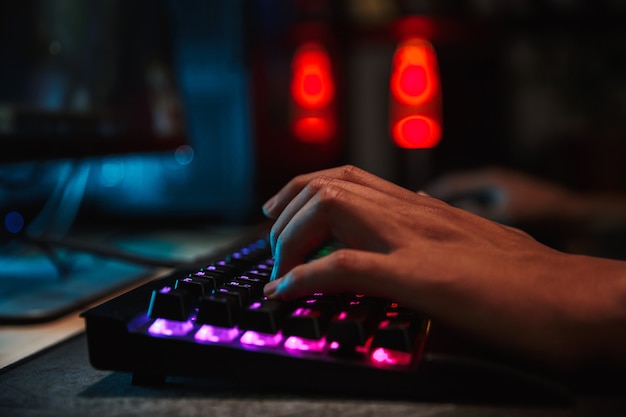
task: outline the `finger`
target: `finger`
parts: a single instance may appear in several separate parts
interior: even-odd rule
[[[297,177],[285,186],[282,190],[266,203],[272,205],[271,212],[279,213],[270,235],[270,244],[274,252],[277,238],[295,213],[303,207],[305,203],[323,187],[329,185],[342,185],[347,188],[361,185],[360,192],[367,192],[371,194],[372,189],[379,191],[387,195],[410,200],[414,197],[414,193],[404,188],[352,166],[322,171]],[[374,199],[374,194],[369,196]]]
[[[291,200],[305,188],[307,184],[315,178],[321,176],[341,178],[347,175],[343,171],[347,168],[343,167],[338,167],[300,175],[293,178],[263,205],[263,210],[265,215],[270,218],[276,218]]]
[[[291,270],[284,276],[267,284],[264,288],[264,293],[267,297],[288,300],[319,292],[330,294],[348,291],[370,295],[397,299],[400,291],[393,283],[381,283],[380,279],[390,267],[387,255],[350,249],[341,249],[328,255],[305,264],[299,265]]]
[[[286,226],[303,207],[323,189],[333,187],[347,190],[355,194],[359,194],[366,197],[371,202],[380,202],[381,205],[385,205],[385,200],[391,197],[387,194],[390,192],[404,199],[412,199],[416,196],[407,190],[389,183],[381,184],[375,189],[357,183],[325,176],[319,176],[312,179],[287,205],[282,211],[272,227],[270,234],[270,245],[274,254],[278,238]],[[384,192],[378,191],[382,189]]]
[[[287,183],[279,192],[269,199],[263,206],[263,210],[265,215],[270,218],[277,218],[293,198],[301,192],[310,182],[319,177],[326,177],[362,185],[378,190],[387,192],[392,195],[396,195],[404,193],[408,191],[392,183],[351,165],[339,167],[301,175],[296,177]]]
[[[304,186],[298,194],[289,201],[276,220],[273,225],[270,232],[270,246],[273,254],[275,254],[278,237],[279,237],[286,226],[299,211],[324,187],[334,183],[337,187],[341,186],[348,187],[348,183],[344,183],[343,181],[335,180],[331,177],[319,176],[314,178]]]
[[[335,238],[350,247],[379,252],[389,251],[389,240],[386,236],[395,232],[389,227],[381,229],[379,225],[381,213],[386,215],[389,211],[389,204],[399,201],[381,192],[357,185],[340,182],[332,182],[317,191],[313,197],[306,202],[304,206],[288,219],[281,231],[274,234],[275,244],[273,253],[275,262],[272,278],[279,277],[297,265],[306,261],[314,249],[330,238]],[[416,198],[420,198],[415,193],[410,193]]]

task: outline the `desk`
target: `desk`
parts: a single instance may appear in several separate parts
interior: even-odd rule
[[[190,230],[170,230],[164,231],[156,230],[140,233],[132,233],[120,234],[114,242],[115,249],[123,248],[132,253],[145,255],[155,258],[160,257],[164,259],[172,258],[190,261],[199,256],[205,256],[223,247],[231,244],[241,235],[247,233],[254,233],[257,229],[252,226],[222,226],[197,227]],[[84,331],[84,322],[77,312],[53,321],[22,326],[10,325],[0,325],[0,370],[26,357]],[[95,301],[93,305],[101,303],[120,294],[169,272],[170,268],[154,268],[142,278],[134,280],[124,288]],[[95,236],[82,234],[79,238],[87,242],[100,239],[101,232]],[[86,305],[83,310],[89,309]]]
[[[154,387],[132,386],[130,374],[95,370],[89,365],[85,334],[80,330],[47,349],[0,371],[0,415],[16,417],[27,416],[151,416],[262,416],[386,416],[439,416],[443,417],[516,416],[555,416],[559,417],[598,416],[626,416],[626,396],[617,398],[600,396],[581,398],[572,407],[495,406],[446,403],[427,403],[354,398],[317,397],[284,393],[243,392],[220,381],[209,381],[201,385],[187,385],[183,383]],[[75,325],[74,317],[66,320]]]
[[[626,393],[608,396],[599,395],[580,397],[572,406],[471,405],[462,403],[394,401],[370,398],[324,397],[308,395],[304,393],[245,391],[221,381],[205,381],[201,384],[189,384],[184,381],[156,387],[133,386],[130,374],[96,370],[89,364],[83,319],[76,313],[49,323],[19,327],[0,326],[0,415],[13,417],[32,416],[151,416],[266,416],[383,416],[387,417],[402,416],[476,417],[487,416],[534,416],[581,417],[626,416]]]

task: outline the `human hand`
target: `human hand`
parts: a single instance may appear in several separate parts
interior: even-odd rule
[[[432,196],[479,215],[505,224],[516,224],[563,220],[563,216],[569,216],[575,209],[576,200],[573,194],[563,187],[516,171],[494,167],[490,167],[472,171],[450,173],[439,178],[426,186],[424,190]]]
[[[525,233],[451,206],[439,200],[407,190],[354,167],[347,166],[299,176],[293,179],[264,206],[265,215],[275,219],[270,238],[275,264],[272,281],[265,286],[265,294],[271,298],[291,299],[317,292],[334,293],[348,291],[389,298],[423,313],[437,322],[445,323],[489,344],[541,359],[552,365],[574,363],[594,349],[588,345],[602,339],[588,335],[604,331],[606,326],[595,324],[608,313],[597,286],[588,280],[589,258],[565,254],[544,246]],[[305,263],[308,254],[329,238],[336,238],[348,246],[321,258]],[[597,261],[601,271],[609,270],[615,277],[615,268],[624,266],[610,261]]]

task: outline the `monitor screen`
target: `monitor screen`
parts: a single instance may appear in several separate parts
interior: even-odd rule
[[[29,231],[30,219],[39,219],[51,202],[73,200],[84,219],[155,219],[239,219],[259,210],[254,194],[253,138],[251,133],[244,1],[110,0],[24,0],[19,2],[0,2],[0,199],[0,218],[19,212],[25,220],[22,230]],[[58,213],[73,212],[65,206]]]
[[[173,62],[171,19],[162,1],[62,0],[56,1],[27,0],[0,3],[0,112],[0,162],[11,162],[174,149],[185,143],[184,127]]]

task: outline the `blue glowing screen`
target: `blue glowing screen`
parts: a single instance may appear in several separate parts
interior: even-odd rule
[[[21,156],[13,162],[5,151],[0,164],[0,213],[6,230],[13,233],[24,228],[38,228],[37,219],[47,214],[61,218],[59,227],[69,227],[75,214],[93,209],[96,216],[100,213],[133,217],[164,217],[198,216],[239,220],[258,208],[254,193],[254,148],[251,129],[249,71],[246,62],[244,1],[120,1],[106,0],[89,2],[66,0],[52,2],[26,0],[22,2],[7,2],[2,8],[20,7],[20,13],[33,12],[32,19],[42,18],[54,36],[40,39],[46,60],[34,55],[28,68],[30,74],[38,74],[36,81],[30,81],[31,108],[51,110],[48,114],[86,116],[87,110],[108,108],[134,95],[120,88],[119,67],[106,66],[108,53],[121,58],[117,43],[108,41],[111,36],[120,36],[120,23],[127,29],[137,25],[138,31],[125,30],[123,42],[125,62],[136,63],[135,74],[144,84],[156,86],[151,97],[143,95],[136,99],[144,103],[140,113],[133,107],[119,105],[117,113],[138,126],[140,117],[152,131],[151,139],[174,131],[177,141],[154,146],[147,143],[145,132],[127,130],[126,140],[131,141],[134,133],[144,138],[143,146],[96,152],[97,142],[63,143],[65,126],[54,116],[48,118],[58,136],[48,141],[49,153],[28,159]],[[5,145],[6,133],[15,131],[15,91],[0,86],[0,150]],[[110,138],[121,128],[111,122],[111,112],[100,111],[110,117],[88,132]],[[94,89],[78,75],[89,71],[101,71],[98,79],[111,82]],[[134,8],[121,22],[119,13],[125,6]],[[69,36],[71,25],[83,35],[72,40]],[[167,30],[153,31],[159,25],[167,25]],[[61,58],[73,64],[60,65]],[[148,61],[137,56],[161,59]],[[72,61],[75,52],[81,59]],[[30,44],[35,35],[29,34]],[[70,88],[70,84],[84,87]]]

